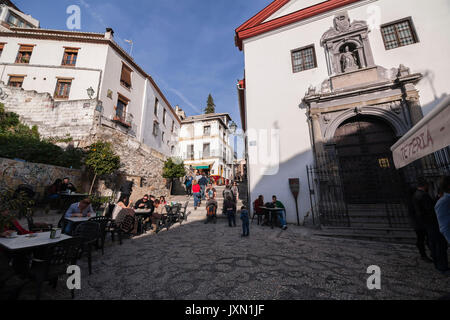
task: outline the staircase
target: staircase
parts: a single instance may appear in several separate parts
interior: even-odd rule
[[[370,205],[348,205],[348,218],[339,217],[339,219],[327,218],[326,226],[323,226],[321,235],[330,237],[347,238],[362,240],[379,241],[383,242],[398,243],[414,244],[416,240],[416,236],[414,232],[411,228],[408,222],[406,208],[400,204],[372,204]]]

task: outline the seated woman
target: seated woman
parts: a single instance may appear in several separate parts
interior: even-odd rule
[[[16,232],[19,235],[25,235],[34,233],[27,230],[21,226],[17,219],[13,218],[12,218],[9,224],[2,230],[0,230],[0,237],[9,237],[12,233]],[[10,213],[7,211],[0,213],[4,216],[6,216]]]
[[[112,218],[115,222],[115,225],[119,227],[120,228],[122,223],[127,215],[133,217],[135,222],[132,230],[122,230],[134,235],[137,234],[138,222],[136,217],[135,212],[131,207],[129,200],[129,195],[127,195],[123,194],[120,198],[114,209],[112,214]]]
[[[62,189],[63,182],[61,179],[57,179],[52,185],[48,187],[46,191],[48,199],[53,200],[59,199],[60,197],[59,193],[63,190]]]
[[[152,233],[157,233],[158,226],[160,221],[161,220],[164,213],[164,209],[165,209],[164,205],[161,204],[160,200],[155,200],[154,205],[154,211],[152,214],[151,219],[152,229]]]
[[[165,197],[163,196],[161,196],[159,202],[160,200],[160,205],[164,206],[167,205],[167,202]]]

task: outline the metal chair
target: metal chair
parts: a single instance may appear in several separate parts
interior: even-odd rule
[[[185,221],[187,221],[188,217],[188,216],[190,213],[191,212],[187,213],[187,208],[189,204],[189,200],[187,201],[186,201],[184,206],[183,207],[180,211],[180,225]]]
[[[75,229],[74,236],[82,239],[82,248],[81,253],[79,259],[85,253],[87,254],[89,271],[90,276],[92,273],[92,245],[97,244],[97,242],[101,237],[100,224],[96,222],[86,222],[81,224]]]
[[[99,240],[100,240],[100,244],[99,246],[97,242],[98,247],[100,247],[102,251],[102,255],[104,255],[104,246],[107,232],[108,228],[111,223],[112,220],[110,218],[101,216],[102,217],[96,217],[89,219],[89,222],[94,222],[99,224],[100,226],[100,232],[101,236]]]
[[[33,217],[31,216],[27,216],[27,218],[28,228],[30,232],[47,232],[52,230],[53,229],[53,225],[52,224],[42,223],[35,223]]]
[[[59,276],[63,276],[66,275],[67,267],[71,265],[76,265],[77,260],[80,255],[82,244],[82,239],[78,238],[72,238],[53,245],[46,248],[41,256],[38,258],[33,259],[31,268],[28,276],[30,280],[37,282],[36,300],[40,300],[42,288],[42,284],[49,280],[53,287],[56,288]],[[73,299],[75,294],[75,293],[74,289],[70,291]]]

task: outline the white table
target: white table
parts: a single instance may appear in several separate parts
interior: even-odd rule
[[[13,251],[33,248],[48,245],[55,244],[68,239],[73,238],[63,234],[60,238],[56,239],[50,239],[51,232],[46,232],[44,233],[37,233],[35,237],[28,237],[25,235],[19,236],[16,238],[0,238],[0,246],[2,246],[8,250]]]
[[[91,216],[93,217],[83,217],[65,218],[65,220],[75,223],[80,223],[89,221],[92,218],[96,216]]]

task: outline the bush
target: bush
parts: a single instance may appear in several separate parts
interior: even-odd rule
[[[65,150],[47,141],[40,138],[37,127],[30,128],[20,123],[18,114],[10,112],[5,112],[4,106],[0,103],[0,157],[12,159],[21,159],[29,162],[46,164],[64,167],[81,168],[84,154],[82,150],[73,148],[69,148]]]

